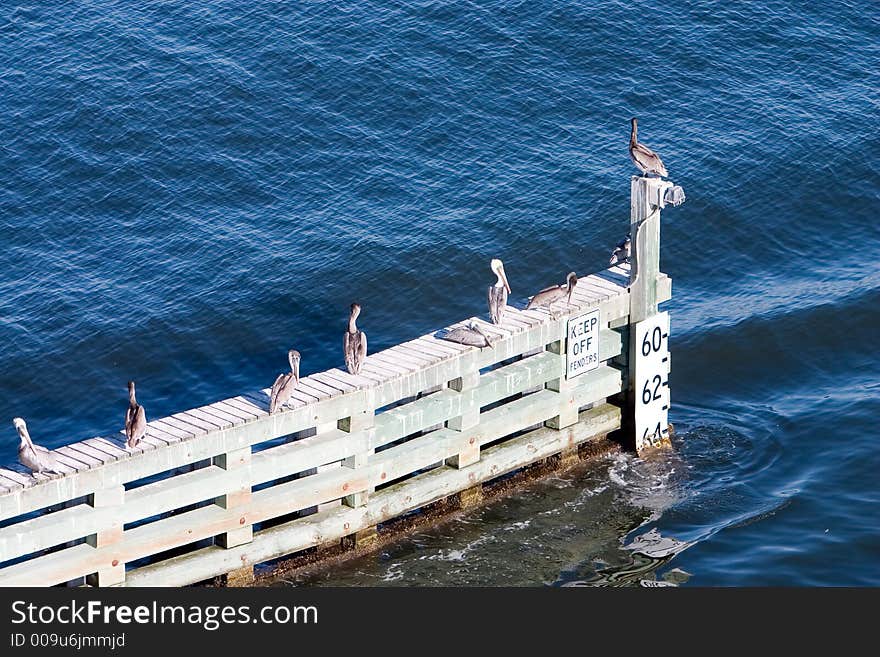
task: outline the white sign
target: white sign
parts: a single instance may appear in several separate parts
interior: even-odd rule
[[[630,337],[635,340],[635,351],[634,378],[636,446],[638,450],[657,445],[668,440],[668,412],[670,403],[669,380],[669,312],[663,312],[635,324],[635,335]]]
[[[567,326],[567,342],[566,357],[567,367],[566,378],[570,379],[595,369],[599,366],[599,325],[600,312],[598,309],[588,313],[569,319]]]

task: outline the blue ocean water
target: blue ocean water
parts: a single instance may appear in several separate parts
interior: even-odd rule
[[[517,299],[559,279],[564,272],[600,270],[629,221],[628,118],[640,116],[641,139],[661,154],[673,180],[687,190],[687,204],[663,214],[662,269],[673,278],[672,322],[674,451],[648,462],[626,454],[536,486],[459,521],[455,531],[429,531],[309,583],[572,584],[659,581],[705,585],[879,585],[880,362],[875,353],[880,295],[877,140],[880,16],[862,3],[566,2],[141,2],[4,3],[0,21],[0,382],[0,462],[14,462],[17,439],[10,418],[24,416],[36,441],[52,446],[118,429],[124,415],[127,379],[133,378],[150,416],[157,417],[272,383],[292,345],[302,352],[305,373],[341,365],[340,336],[351,300],[359,300],[372,349],[384,348],[483,310],[489,258],[502,257]],[[672,543],[662,556],[640,544]]]

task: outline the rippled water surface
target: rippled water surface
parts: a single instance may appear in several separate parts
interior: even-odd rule
[[[648,462],[622,454],[540,482],[464,517],[401,540],[382,552],[300,581],[318,584],[521,584],[878,585],[880,362],[876,356],[880,271],[877,138],[880,25],[876,9],[863,3],[565,2],[143,2],[6,3],[0,19],[0,417],[0,462],[14,461],[17,439],[10,418],[25,416],[36,440],[52,446],[119,428],[129,377],[138,381],[141,400],[154,418],[271,383],[294,344],[308,372],[340,365],[340,336],[352,298],[361,302],[372,349],[384,348],[483,310],[489,257],[502,257],[517,299],[569,272],[600,269],[628,224],[630,163],[626,154],[629,116],[641,116],[641,139],[658,151],[689,201],[663,215],[662,269],[672,277],[674,451]]]

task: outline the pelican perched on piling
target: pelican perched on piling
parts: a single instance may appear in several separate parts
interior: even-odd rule
[[[488,304],[491,321],[495,324],[500,324],[503,318],[510,288],[504,269],[503,262],[499,259],[492,259],[490,265],[492,271],[496,274],[497,278],[496,282],[488,288]]]
[[[291,369],[290,373],[283,373],[278,375],[271,389],[269,407],[269,413],[272,414],[283,405],[288,402],[293,391],[299,383],[299,372],[301,356],[299,352],[291,348],[288,353],[288,357]]]
[[[668,176],[668,172],[660,158],[656,153],[646,146],[637,141],[637,118],[631,118],[631,134],[629,148],[629,152],[631,159],[637,168],[641,170],[644,175],[653,174],[663,177]]]
[[[566,278],[566,283],[545,288],[540,291],[533,296],[526,307],[526,311],[537,307],[548,307],[553,303],[567,296],[567,302],[570,306],[571,295],[577,282],[577,277],[575,272],[570,272]]]
[[[128,382],[129,400],[129,406],[126,411],[125,420],[125,425],[126,445],[130,448],[134,448],[145,435],[147,422],[144,407],[136,401],[135,384],[132,380]]]
[[[466,345],[481,347],[494,347],[489,337],[480,327],[476,322],[471,321],[465,327],[457,327],[447,331],[440,338]]]
[[[629,231],[620,242],[618,242],[613,251],[608,264],[613,265],[629,262],[631,255],[631,234]]]
[[[13,423],[17,430],[20,437],[21,441],[18,451],[18,458],[20,463],[28,468],[35,473],[42,473],[49,472],[57,474],[61,474],[55,455],[46,448],[38,445],[34,444],[29,434],[25,421],[21,418],[17,417],[13,419]]]
[[[344,340],[343,345],[345,361],[349,373],[357,375],[359,372],[367,353],[367,337],[365,333],[357,328],[356,321],[361,311],[361,307],[356,303],[352,303],[350,313],[348,328],[344,335]]]

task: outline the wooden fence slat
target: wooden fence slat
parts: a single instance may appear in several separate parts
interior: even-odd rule
[[[309,378],[314,380],[330,388],[332,388],[344,393],[356,390],[357,386],[351,383],[334,379],[325,373],[318,373],[309,376]]]
[[[188,411],[186,413],[211,424],[215,428],[212,430],[221,430],[232,426],[240,422],[221,417],[217,414],[210,413],[200,408],[196,408]]]
[[[217,419],[210,416],[205,417],[196,409],[190,409],[190,410],[174,414],[171,417],[178,419],[192,426],[198,427],[202,429],[206,432],[212,431],[216,431],[226,426]]]
[[[61,454],[73,460],[83,464],[87,468],[91,468],[97,465],[104,465],[104,461],[93,456],[91,456],[73,448],[73,445],[65,445],[54,450],[56,454]]]
[[[238,418],[240,422],[247,422],[256,418],[259,417],[257,413],[243,410],[239,407],[228,404],[224,401],[216,402],[203,408],[208,412],[215,413],[213,412],[218,411],[224,415]]]
[[[3,468],[4,469],[0,469],[0,476],[1,476],[16,483],[21,487],[31,485],[32,482],[30,478],[23,475],[15,470]]]
[[[297,389],[301,390],[317,400],[325,399],[334,396],[335,394],[339,394],[339,391],[330,391],[327,386],[319,382],[307,379],[300,379],[297,386]]]

